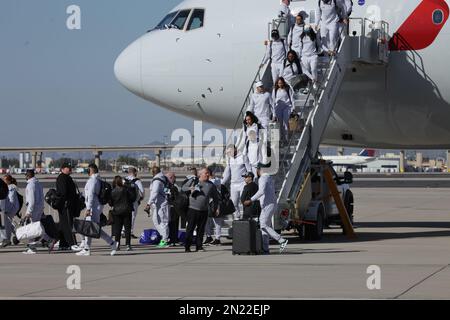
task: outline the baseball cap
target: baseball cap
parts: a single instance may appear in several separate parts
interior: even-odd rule
[[[264,85],[265,84],[261,81],[259,81],[256,83],[256,87],[263,87]]]
[[[252,172],[248,172],[245,174],[241,176],[245,178],[248,177],[254,178],[254,174]]]
[[[66,162],[65,162],[61,165],[61,169],[68,168],[72,169],[72,165],[70,163]]]

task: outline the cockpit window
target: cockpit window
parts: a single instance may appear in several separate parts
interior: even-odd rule
[[[175,12],[170,13],[154,28],[157,29],[165,29],[170,25],[173,20],[175,16],[178,12],[177,11]]]
[[[195,9],[191,17],[187,30],[192,30],[197,29],[203,27],[204,23],[204,17],[205,11],[202,9]]]
[[[181,11],[180,11],[172,22],[171,25],[176,28],[182,30],[183,30],[190,13],[191,10],[183,10]]]

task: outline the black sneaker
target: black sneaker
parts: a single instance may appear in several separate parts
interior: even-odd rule
[[[138,237],[136,235],[132,234],[131,233],[131,238],[134,239],[138,239]]]
[[[185,248],[185,252],[187,253],[191,253],[192,252],[190,248]]]
[[[220,246],[221,245],[221,241],[217,239],[215,240],[210,244],[216,246]]]
[[[198,248],[194,251],[199,252],[206,252],[206,250],[202,247]]]
[[[214,241],[212,237],[207,237],[203,244],[204,245],[209,245]]]

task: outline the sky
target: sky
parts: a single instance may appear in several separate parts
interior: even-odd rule
[[[116,145],[138,145],[163,140],[165,136],[169,136],[174,128],[193,129],[193,120],[165,110],[135,96],[120,85],[115,77],[113,68],[115,60],[124,48],[159,22],[180,0],[0,0],[0,147]],[[66,21],[69,16],[65,10],[71,5],[78,5],[81,9],[81,30],[67,30]]]

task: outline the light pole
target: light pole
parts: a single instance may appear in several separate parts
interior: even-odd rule
[[[168,142],[167,141],[168,136],[166,134],[164,137],[164,143],[165,147],[164,152],[164,167],[167,168],[167,164],[166,157]]]

